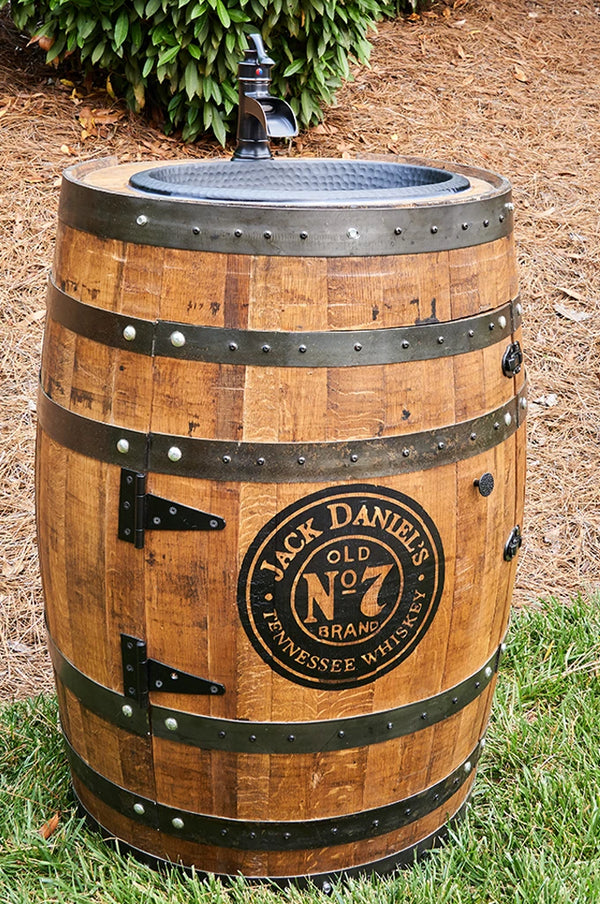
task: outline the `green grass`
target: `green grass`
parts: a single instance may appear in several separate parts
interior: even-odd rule
[[[241,880],[226,888],[217,881],[203,883],[176,870],[160,875],[130,859],[121,857],[84,826],[76,814],[61,746],[55,700],[42,698],[12,705],[0,712],[0,896],[6,904],[59,901],[68,904],[225,904],[293,902],[309,904],[327,900],[373,904],[409,902],[416,904],[593,904],[600,899],[600,599],[592,598],[564,607],[554,601],[514,613],[507,654],[503,661],[488,738],[467,815],[444,848],[393,878],[356,880],[335,887],[329,899],[319,892],[290,889],[279,892],[268,887],[252,888]],[[60,829],[47,841],[42,840],[38,829],[56,811],[62,811]]]

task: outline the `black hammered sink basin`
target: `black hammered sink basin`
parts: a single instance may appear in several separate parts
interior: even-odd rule
[[[382,161],[305,158],[301,159],[273,159],[248,161],[230,160],[203,161],[154,167],[134,174],[129,181],[133,187],[146,192],[188,199],[287,204],[313,204],[354,205],[375,202],[389,203],[422,199],[465,190],[470,186],[469,180],[461,175],[437,168]]]

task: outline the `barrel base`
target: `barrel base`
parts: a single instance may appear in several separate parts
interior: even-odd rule
[[[282,888],[292,885],[299,888],[315,887],[327,894],[332,891],[332,883],[349,879],[373,876],[387,876],[401,869],[407,868],[426,857],[434,850],[444,844],[451,828],[457,825],[462,819],[469,804],[471,791],[459,809],[446,823],[434,832],[412,845],[384,858],[340,870],[296,876],[243,876],[246,881],[253,884],[270,884]],[[80,815],[84,817],[89,828],[100,833],[105,841],[116,848],[121,855],[130,855],[139,862],[156,870],[180,870],[203,881],[213,877],[226,884],[236,881],[241,876],[208,873],[195,868],[161,858],[142,850],[115,836],[98,821],[87,809],[74,791]]]

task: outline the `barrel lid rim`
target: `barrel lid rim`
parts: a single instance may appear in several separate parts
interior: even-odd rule
[[[448,171],[487,183],[488,190],[471,193],[457,192],[414,198],[377,199],[370,201],[360,199],[355,202],[328,200],[290,201],[283,204],[260,200],[203,199],[166,195],[149,191],[142,192],[130,188],[127,175],[122,186],[97,185],[85,178],[98,170],[107,168],[122,169],[125,174],[132,164],[128,161],[121,163],[115,155],[76,162],[65,168],[62,174],[64,181],[90,191],[145,201],[159,201],[165,204],[183,204],[196,208],[210,208],[246,211],[254,209],[265,211],[298,210],[370,210],[409,210],[413,208],[448,207],[460,204],[474,204],[510,195],[513,188],[508,178],[493,171],[478,167],[427,158],[395,155],[359,155],[352,159],[375,162],[397,163]],[[141,169],[190,164],[189,159],[134,161]],[[346,158],[303,157],[296,159],[306,161],[345,160]],[[198,158],[199,163],[227,159],[215,157],[211,158]]]

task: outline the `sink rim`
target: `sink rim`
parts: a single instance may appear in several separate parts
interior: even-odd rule
[[[334,158],[290,158],[254,161],[234,160],[218,158],[214,160],[178,161],[155,165],[134,173],[129,180],[129,186],[142,196],[156,195],[178,200],[300,206],[314,204],[349,207],[377,204],[428,202],[459,195],[471,187],[470,179],[458,172],[428,165],[378,160]],[[291,179],[296,179],[310,171],[321,181],[337,177],[341,184],[335,187],[307,188],[297,182],[292,184],[291,188],[279,187],[275,189],[270,184],[247,187],[238,185],[210,185],[208,179],[224,176],[230,166],[232,173],[251,175],[253,170],[264,180],[270,176],[285,177],[287,170]],[[392,176],[395,170],[401,176],[413,175],[418,180],[410,184],[393,184],[387,187],[345,188],[343,181],[345,173],[359,179],[362,173],[383,176],[386,172]],[[191,171],[197,177],[206,172],[207,180],[191,185],[169,177],[180,171]]]

